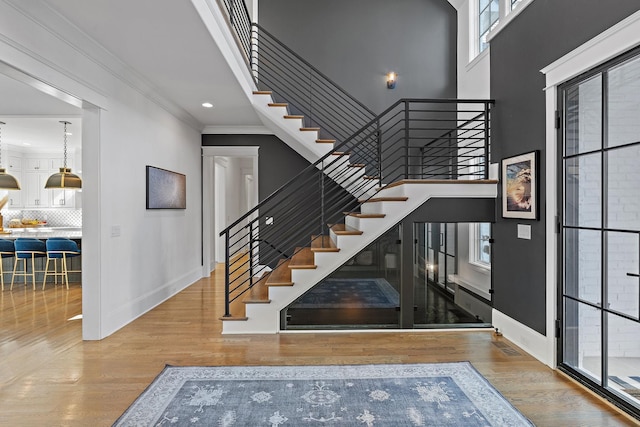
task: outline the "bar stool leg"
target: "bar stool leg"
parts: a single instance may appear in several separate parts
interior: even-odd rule
[[[1,290],[4,291],[4,275],[3,264],[3,260],[0,256],[0,276]]]
[[[31,259],[32,269],[32,285],[34,291],[36,289],[35,276],[35,258],[32,253]]]
[[[62,267],[64,275],[64,279],[66,283],[66,288],[68,291],[69,287],[68,274],[67,264],[66,253],[63,253],[62,263]]]
[[[18,265],[19,258],[16,256],[14,264],[13,272],[12,277],[10,289],[11,290],[13,289],[15,274],[16,276],[17,263]]]
[[[46,281],[48,273],[50,258],[47,257],[47,260],[45,265],[45,269],[43,281],[42,290],[44,290],[46,285]]]

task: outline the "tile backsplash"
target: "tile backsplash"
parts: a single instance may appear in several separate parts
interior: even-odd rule
[[[53,227],[82,227],[82,209],[76,209],[71,210],[61,209],[48,209],[28,210],[30,209],[18,210],[12,209],[10,210],[3,210],[2,214],[4,221],[4,227],[8,227],[9,221],[12,219],[31,219],[47,221],[47,225]]]

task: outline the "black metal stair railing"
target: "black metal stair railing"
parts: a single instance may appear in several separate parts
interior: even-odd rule
[[[462,100],[402,99],[371,120],[335,147],[335,151],[324,156],[269,196],[223,231],[226,245],[225,284],[225,316],[232,316],[231,304],[246,295],[266,271],[276,267],[281,260],[289,258],[282,254],[294,256],[300,248],[310,246],[311,240],[328,234],[330,225],[344,222],[346,213],[357,211],[362,203],[387,184],[408,179],[454,179],[475,177],[488,178],[488,171],[491,100]]]
[[[287,103],[290,115],[304,115],[304,126],[311,128],[316,127],[320,128],[320,138],[341,141],[355,133],[361,126],[374,118],[376,114],[307,61],[258,24],[252,23],[244,0],[219,0],[245,59],[246,64],[250,71],[258,90],[272,91],[273,101]]]
[[[361,126],[374,118],[376,114],[332,80],[258,24],[253,23],[252,27],[250,68],[258,89],[271,91],[275,102],[284,102],[288,104],[290,114],[303,115],[305,127],[320,127],[320,138],[342,141],[355,133]]]

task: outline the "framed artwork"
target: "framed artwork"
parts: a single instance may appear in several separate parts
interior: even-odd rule
[[[146,166],[146,209],[186,209],[186,175],[151,166]]]
[[[538,204],[537,197],[537,171],[538,151],[524,154],[508,158],[502,159],[502,183],[501,187],[502,195],[502,217],[506,218],[537,219]]]

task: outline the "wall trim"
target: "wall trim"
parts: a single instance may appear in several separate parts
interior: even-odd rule
[[[546,108],[545,119],[547,179],[546,184],[546,193],[557,195],[559,178],[557,172],[557,131],[555,127],[555,121],[557,105],[557,86],[635,47],[640,45],[640,10],[621,21],[542,69],[541,72],[546,76],[545,98]],[[558,243],[559,236],[556,232],[556,218],[559,208],[556,197],[547,198],[546,217],[546,322],[547,335],[545,342],[540,344],[547,354],[545,359],[539,359],[553,368],[557,365],[557,341],[554,335],[558,306],[558,268],[559,264]]]
[[[258,157],[259,153],[259,146],[202,146],[202,155],[207,157],[210,156],[239,157]]]
[[[108,314],[104,320],[102,335],[104,337],[108,336],[124,327],[182,291],[202,278],[202,271],[200,265],[177,279],[173,280],[154,290],[131,301],[129,304],[122,306]],[[141,313],[133,319],[130,316],[133,313]],[[126,319],[123,323],[122,319]]]
[[[161,95],[159,89],[145,78],[119,59],[104,47],[66,19],[53,7],[43,2],[27,2],[12,0],[5,0],[6,4],[45,30],[70,48],[120,81],[124,83],[172,115],[198,131],[202,128],[202,124],[184,109],[169,99]],[[107,100],[109,95],[79,76],[71,73],[20,45],[15,44],[11,46],[41,64],[45,64],[56,72],[99,95],[97,101],[88,97],[88,101],[108,110]]]
[[[492,325],[500,331],[509,340],[541,362],[552,368],[555,368],[554,357],[554,348],[553,343],[550,343],[547,337],[539,333],[495,309],[492,309]]]
[[[607,61],[635,47],[640,45],[640,10],[621,21],[542,69],[541,72],[546,75],[546,90],[551,88]]]
[[[203,134],[231,134],[236,135],[259,134],[274,135],[274,133],[265,126],[205,126],[201,132]]]

